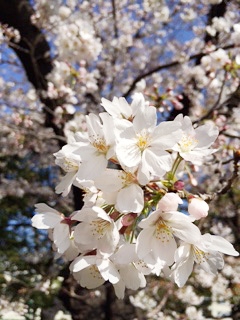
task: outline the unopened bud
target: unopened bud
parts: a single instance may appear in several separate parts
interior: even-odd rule
[[[237,163],[240,161],[240,149],[236,150],[234,152],[234,162]]]
[[[137,214],[135,213],[130,213],[128,214],[123,216],[122,221],[121,221],[123,226],[127,226],[132,225],[134,221],[137,216]]]
[[[188,207],[188,211],[190,215],[191,216],[197,220],[206,217],[208,214],[209,207],[208,204],[203,199],[196,197],[189,196],[188,199],[189,203]]]
[[[181,180],[179,180],[175,182],[173,186],[176,191],[180,191],[183,190],[185,185],[183,181]]]

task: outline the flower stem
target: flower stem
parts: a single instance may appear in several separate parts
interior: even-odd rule
[[[169,180],[174,180],[175,178],[176,170],[177,172],[178,167],[183,159],[179,154],[178,154],[176,159],[175,160],[173,164],[172,169],[169,173],[168,176],[169,176]]]

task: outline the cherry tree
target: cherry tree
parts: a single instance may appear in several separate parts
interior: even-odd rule
[[[12,261],[10,271],[4,271],[5,288],[17,282],[16,291],[28,292],[27,297],[35,306],[28,305],[22,297],[18,303],[19,314],[45,317],[40,308],[52,304],[47,297],[54,297],[54,280],[58,285],[58,295],[64,302],[73,319],[81,319],[92,314],[91,305],[84,308],[84,302],[94,298],[99,309],[109,319],[114,319],[128,307],[130,313],[141,319],[141,309],[147,319],[201,319],[218,318],[228,314],[237,319],[239,280],[238,274],[239,210],[239,106],[240,30],[238,1],[183,1],[110,1],[42,0],[32,1],[23,0],[10,3],[0,0],[1,90],[1,198],[5,245],[9,240],[9,230],[16,233],[21,240],[17,248],[24,263],[22,267]],[[31,282],[38,282],[37,289],[13,280],[26,273],[28,263]],[[1,314],[10,312],[13,307],[10,303]],[[221,301],[226,301],[223,312],[218,310]],[[41,303],[36,302],[37,293],[41,292]],[[11,261],[12,257],[5,252],[6,261]],[[44,249],[38,245],[48,239]],[[38,233],[35,227],[49,232]],[[7,290],[3,290],[5,298],[7,304]],[[80,300],[80,309],[74,304]],[[42,269],[38,267],[42,258]]]

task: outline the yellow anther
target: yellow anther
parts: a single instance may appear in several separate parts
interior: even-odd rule
[[[93,220],[90,224],[92,225],[93,229],[93,235],[98,235],[99,239],[104,236],[107,230],[110,225],[109,221],[108,221],[101,219],[96,219],[98,220]]]
[[[66,172],[70,172],[77,171],[78,169],[78,163],[71,159],[67,158],[66,157],[61,165],[62,169]]]
[[[190,151],[198,144],[198,140],[193,137],[189,135],[183,135],[183,136],[179,143],[180,147],[182,152],[186,152]]]
[[[107,154],[106,153],[108,152],[109,148],[109,146],[107,146],[105,140],[102,138],[96,138],[92,143],[93,146],[101,153]]]
[[[163,242],[169,242],[169,239],[173,237],[171,229],[165,222],[165,221],[160,218],[157,223],[156,226],[155,233],[155,237]]]
[[[195,261],[195,262],[199,264],[204,262],[206,261],[208,257],[208,253],[205,252],[201,250],[197,247],[193,246],[193,250]]]
[[[142,133],[137,134],[137,140],[138,138],[137,145],[141,151],[143,151],[148,147],[149,147],[150,142],[149,141],[149,136],[147,132],[143,131]]]

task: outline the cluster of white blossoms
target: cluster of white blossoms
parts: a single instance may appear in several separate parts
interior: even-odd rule
[[[86,115],[86,131],[76,133],[62,149],[54,154],[57,163],[66,173],[56,188],[57,193],[67,196],[73,184],[85,191],[83,208],[67,216],[42,203],[36,205],[36,214],[32,219],[33,226],[40,229],[47,229],[58,257],[71,261],[70,269],[77,282],[83,287],[93,289],[108,281],[112,284],[119,299],[124,297],[125,287],[134,290],[147,286],[145,276],[151,274],[162,275],[173,281],[180,287],[184,286],[193,269],[194,264],[211,274],[216,274],[224,265],[222,253],[235,256],[239,254],[228,241],[219,236],[201,233],[195,221],[207,216],[209,208],[207,203],[199,196],[191,194],[185,189],[183,181],[177,179],[180,170],[182,174],[189,164],[202,165],[205,158],[210,156],[215,150],[210,148],[218,136],[218,128],[211,122],[195,128],[188,116],[179,115],[172,121],[166,121],[158,124],[157,109],[146,102],[142,94],[136,92],[130,105],[124,98],[114,98],[112,102],[103,98],[102,105],[106,112]]]

